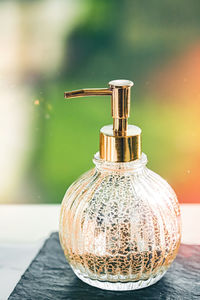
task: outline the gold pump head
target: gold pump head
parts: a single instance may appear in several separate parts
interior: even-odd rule
[[[132,125],[128,125],[128,118],[130,114],[130,97],[131,87],[133,86],[133,82],[128,80],[114,80],[109,82],[109,88],[89,89],[84,89],[67,92],[64,93],[64,97],[67,98],[102,95],[111,95],[111,109],[113,121],[113,125],[108,125],[101,128],[100,133],[100,149],[99,153],[101,159],[112,162],[127,162],[135,160],[140,158],[141,154],[141,130],[139,127]]]

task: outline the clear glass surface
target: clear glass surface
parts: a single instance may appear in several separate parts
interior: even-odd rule
[[[95,168],[82,175],[79,179],[70,186],[65,195],[62,203],[60,219],[60,241],[66,257],[74,272],[80,279],[89,284],[103,289],[114,290],[132,290],[146,287],[158,281],[164,274],[176,256],[180,243],[181,233],[180,210],[176,195],[173,190],[166,181],[146,167],[147,159],[145,154],[138,160],[126,163],[113,163],[100,160],[97,152],[94,159]]]

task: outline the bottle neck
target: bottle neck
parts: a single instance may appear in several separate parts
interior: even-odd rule
[[[94,157],[93,161],[96,167],[96,169],[102,172],[131,172],[136,173],[143,170],[147,163],[147,157],[143,152],[140,158],[136,160],[128,162],[112,162],[104,160],[100,158],[99,152],[97,152],[94,156]]]

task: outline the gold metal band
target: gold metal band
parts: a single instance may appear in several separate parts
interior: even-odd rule
[[[118,135],[114,135],[112,127],[112,125],[107,125],[109,126],[104,126],[100,131],[100,158],[107,161],[116,162],[127,162],[135,160],[140,158],[141,156],[141,129],[138,127],[131,125],[128,126],[127,133],[128,134],[120,136]]]

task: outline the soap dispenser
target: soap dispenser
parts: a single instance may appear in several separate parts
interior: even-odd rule
[[[100,147],[93,160],[95,167],[84,174],[68,188],[63,200],[61,207],[59,237],[66,258],[75,274],[83,281],[88,284],[102,289],[119,291],[140,289],[152,285],[162,278],[176,256],[180,243],[181,233],[180,210],[178,201],[174,191],[164,179],[146,167],[147,157],[141,150],[141,129],[133,125],[128,125],[128,119],[130,112],[130,95],[133,82],[126,80],[116,80],[109,82],[109,88],[97,89],[87,89],[65,92],[65,98],[69,98],[100,95],[111,95],[111,108],[113,124],[100,128]]]

